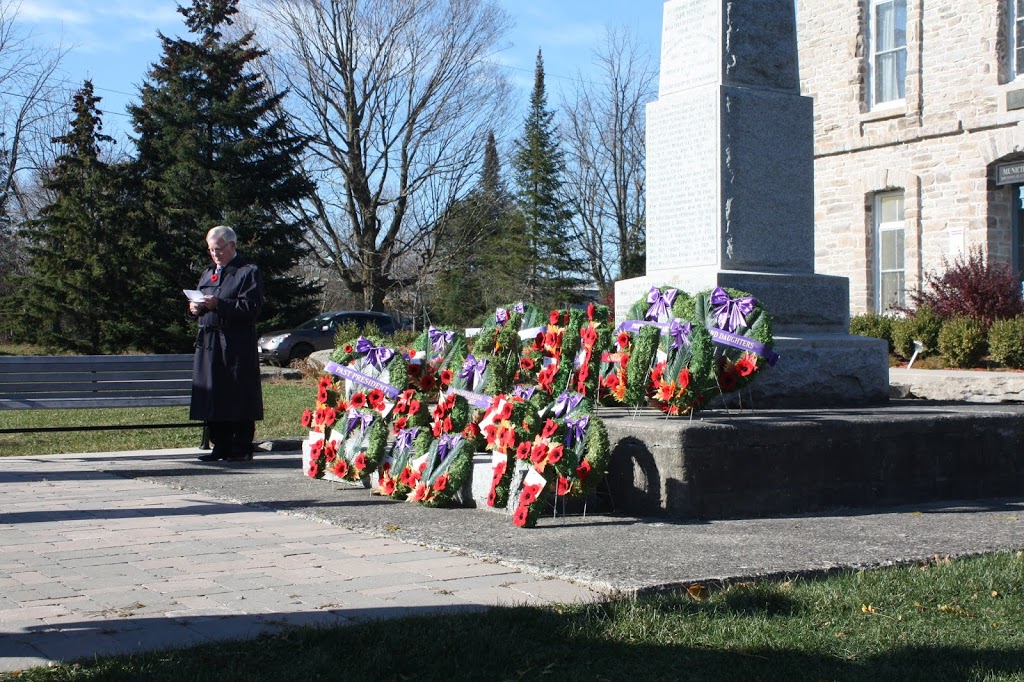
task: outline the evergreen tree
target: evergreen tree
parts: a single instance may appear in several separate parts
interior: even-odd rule
[[[452,207],[441,234],[442,238],[438,256],[444,275],[437,279],[432,290],[432,306],[434,322],[454,326],[472,326],[483,316],[501,305],[523,298],[523,277],[528,259],[514,202],[501,177],[499,154],[492,131],[486,142],[479,182],[467,196]]]
[[[534,86],[530,100],[530,108],[513,161],[518,191],[518,204],[524,228],[523,237],[526,241],[532,260],[525,278],[526,297],[542,307],[554,307],[574,299],[573,288],[582,282],[577,273],[582,272],[582,261],[572,253],[570,236],[571,212],[563,194],[563,154],[559,146],[557,128],[554,123],[554,112],[548,110],[542,54],[538,50]]]
[[[265,287],[265,309],[259,324],[264,329],[293,325],[315,311],[316,286],[291,273],[305,253],[301,238],[303,224],[287,217],[286,207],[294,207],[312,192],[311,182],[298,172],[297,160],[307,141],[290,133],[279,105],[284,93],[269,93],[267,83],[251,64],[267,53],[252,46],[253,35],[250,31],[236,40],[226,40],[221,31],[237,12],[237,0],[194,0],[189,8],[178,7],[196,40],[170,39],[160,34],[164,52],[158,64],[153,65],[141,90],[141,104],[130,108],[137,137],[139,174],[145,190],[148,235],[158,247],[160,273],[166,283],[162,302],[153,302],[149,334],[156,349],[187,348],[190,332],[174,293],[194,286],[199,270],[209,262],[204,243],[205,233],[216,224],[230,224],[239,236],[239,252],[261,268]]]
[[[26,336],[47,346],[79,353],[101,354],[122,352],[133,344],[140,311],[133,304],[136,292],[147,289],[146,272],[140,266],[148,254],[132,226],[131,191],[120,171],[101,160],[101,145],[113,139],[102,133],[102,121],[91,81],[86,81],[73,98],[74,118],[67,133],[52,140],[63,148],[43,186],[55,197],[29,225],[29,273],[22,287]]]

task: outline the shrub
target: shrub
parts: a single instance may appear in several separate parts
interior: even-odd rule
[[[989,329],[988,336],[989,353],[993,360],[1009,367],[1019,369],[1024,367],[1024,317],[1019,316],[1011,319],[994,321]]]
[[[850,332],[851,334],[887,340],[890,354],[894,351],[892,329],[893,318],[875,313],[868,313],[851,317],[850,322]]]
[[[923,305],[906,317],[893,320],[892,329],[892,336],[894,352],[903,357],[909,359],[914,351],[914,340],[920,341],[924,347],[921,356],[932,354],[938,350],[938,337],[943,321],[929,305]]]
[[[951,367],[965,368],[975,366],[985,354],[985,329],[981,321],[965,316],[957,316],[949,319],[944,322],[940,331],[938,341],[939,350],[946,361]]]
[[[943,257],[944,272],[940,274],[931,273],[926,276],[926,282],[931,290],[909,295],[916,306],[929,305],[940,318],[947,319],[957,316],[971,317],[981,322],[985,331],[995,319],[1009,319],[1024,313],[1024,304],[1019,280],[1011,268],[1004,264],[988,263],[981,248],[977,247],[957,257],[952,265]]]

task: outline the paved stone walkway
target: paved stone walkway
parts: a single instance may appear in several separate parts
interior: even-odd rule
[[[78,455],[0,459],[0,671],[13,671],[60,660],[186,646],[213,640],[250,637],[296,625],[329,625],[447,610],[480,609],[496,605],[565,603],[597,600],[599,593],[565,580],[543,578],[492,562],[363,533],[328,524],[105,473]]]

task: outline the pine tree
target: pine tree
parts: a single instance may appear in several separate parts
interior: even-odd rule
[[[131,191],[119,170],[100,159],[102,145],[113,139],[102,133],[101,111],[90,80],[73,97],[74,118],[67,133],[52,140],[63,148],[43,186],[55,197],[29,225],[29,273],[23,285],[26,335],[45,346],[79,353],[100,354],[121,352],[133,345],[140,312],[132,303],[136,292],[146,287],[145,273],[137,274],[148,253],[132,226]]]
[[[437,279],[432,290],[432,316],[435,322],[455,326],[472,326],[483,316],[501,305],[523,298],[523,281],[528,255],[520,237],[521,229],[514,203],[501,177],[500,162],[495,137],[491,131],[486,142],[479,181],[470,194],[451,208],[443,230],[438,262],[443,264],[443,276]]]
[[[569,237],[572,214],[563,195],[563,154],[559,146],[553,111],[548,110],[542,53],[538,51],[533,89],[522,138],[518,141],[513,163],[518,191],[518,204],[524,227],[524,234],[532,260],[525,282],[527,297],[543,308],[558,306],[574,298],[573,288],[582,282],[576,273],[582,272],[582,261],[572,253]]]
[[[148,232],[161,258],[156,266],[166,282],[165,299],[181,289],[194,287],[199,270],[208,263],[203,237],[216,224],[232,225],[239,237],[238,252],[261,268],[265,287],[265,305],[260,328],[287,327],[308,317],[315,308],[316,286],[290,274],[305,253],[301,238],[303,224],[289,217],[287,208],[295,206],[313,190],[310,181],[298,172],[298,158],[308,140],[291,133],[279,105],[284,93],[270,93],[265,80],[251,65],[266,53],[252,46],[253,35],[250,31],[236,40],[226,40],[221,31],[232,24],[232,16],[237,13],[237,0],[193,0],[191,7],[178,7],[196,40],[170,39],[160,34],[164,52],[159,62],[153,65],[141,90],[141,104],[129,108],[137,135],[138,168],[145,191]],[[165,301],[154,309],[150,334],[158,348],[187,347],[189,332],[181,308]]]

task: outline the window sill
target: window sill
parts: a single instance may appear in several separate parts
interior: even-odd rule
[[[871,122],[899,118],[903,117],[908,114],[905,100],[900,100],[895,102],[888,102],[883,105],[880,105],[870,111],[861,114],[859,119],[861,123]]]

